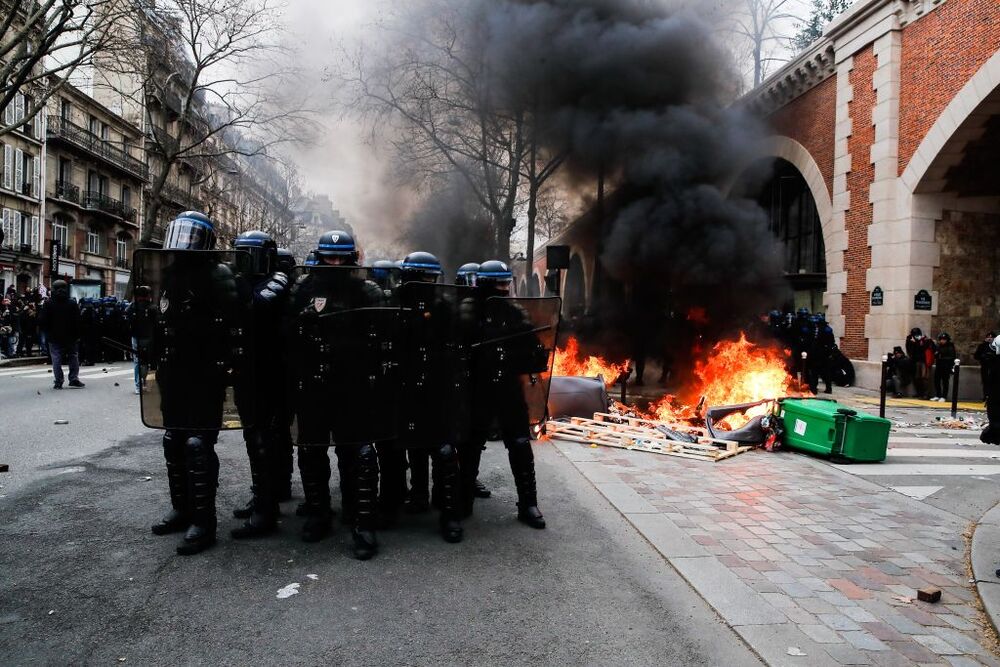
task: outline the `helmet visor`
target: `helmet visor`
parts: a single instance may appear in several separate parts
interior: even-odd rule
[[[248,244],[240,242],[235,245],[236,249],[247,254],[240,263],[241,267],[249,273],[260,275],[267,274],[271,268],[270,253],[267,248],[260,244]]]
[[[167,227],[164,249],[189,250],[210,250],[214,245],[215,238],[214,231],[211,225],[203,221],[191,218],[179,218],[172,221]]]

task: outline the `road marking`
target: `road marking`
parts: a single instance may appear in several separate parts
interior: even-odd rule
[[[126,369],[124,370],[119,370],[106,372],[100,371],[95,372],[91,370],[86,371],[81,371],[79,375],[80,379],[98,379],[104,377],[114,377],[134,373],[134,369]],[[48,378],[50,379],[54,376],[50,373],[45,374],[27,375],[20,377],[33,379]],[[68,375],[68,370],[64,368],[64,373]]]
[[[923,500],[944,488],[943,486],[890,486],[889,488],[902,494],[918,500]]]
[[[978,449],[974,450],[970,449],[927,449],[905,448],[896,448],[890,447],[887,454],[891,457],[918,457],[941,458],[983,458],[1000,459],[1000,449]]]
[[[1000,474],[1000,465],[972,464],[919,464],[885,463],[883,464],[858,464],[850,465],[834,464],[833,467],[858,476],[964,476],[981,475],[990,476]]]
[[[39,372],[38,366],[31,366],[22,368],[3,371],[0,371],[0,377],[4,377],[20,375]]]
[[[907,437],[898,437],[890,436],[889,441],[890,447],[894,444],[923,445],[939,444],[948,445],[979,445],[984,444],[976,437],[975,439],[969,438],[939,438]]]

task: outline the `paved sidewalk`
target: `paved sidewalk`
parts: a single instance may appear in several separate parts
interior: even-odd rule
[[[773,665],[1000,665],[986,647],[974,591],[965,566],[967,520],[834,469],[803,455],[754,451],[716,464],[556,441],[551,441],[767,662]],[[938,604],[916,601],[916,590],[925,586],[937,586],[944,592]]]

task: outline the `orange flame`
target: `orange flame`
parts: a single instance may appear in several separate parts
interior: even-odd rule
[[[598,356],[585,356],[580,353],[578,340],[574,337],[570,337],[564,348],[557,349],[554,362],[553,375],[560,376],[568,376],[591,377],[602,376],[607,386],[611,387],[628,368],[628,363],[616,364]]]

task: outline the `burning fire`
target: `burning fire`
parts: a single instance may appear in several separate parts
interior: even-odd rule
[[[612,386],[622,374],[628,370],[628,363],[616,364],[596,355],[584,356],[580,353],[578,340],[574,337],[569,337],[565,347],[556,350],[554,364],[553,375],[560,376],[567,376],[590,377],[602,376],[607,386]]]
[[[787,373],[784,359],[778,350],[759,347],[746,339],[742,333],[738,341],[723,341],[716,344],[706,359],[697,361],[694,371],[698,382],[685,389],[683,398],[687,404],[679,404],[674,396],[665,396],[658,402],[650,406],[649,412],[662,421],[677,421],[696,417],[697,410],[690,404],[703,400],[706,406],[735,405],[799,394],[796,380]],[[749,418],[766,412],[766,406],[750,409],[745,415]],[[721,423],[733,427],[743,420],[730,418]]]
[[[681,390],[680,395],[665,395],[644,412],[633,406],[616,403],[616,408],[621,412],[666,422],[685,422],[700,419],[703,407],[741,404],[801,394],[797,381],[787,373],[785,360],[780,350],[756,346],[742,333],[738,340],[717,342],[703,359],[696,361],[694,372],[695,380]],[[609,386],[628,368],[627,364],[613,364],[598,356],[581,357],[577,340],[570,337],[565,348],[556,352],[554,375],[593,376],[602,374]],[[749,409],[746,413],[732,415],[718,424],[726,428],[737,428],[754,416],[767,413],[768,405]]]

